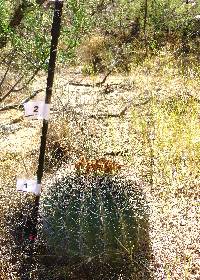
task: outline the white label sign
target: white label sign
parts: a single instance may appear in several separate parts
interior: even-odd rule
[[[18,177],[17,182],[16,186],[17,190],[18,191],[25,192],[29,192],[33,193],[37,195],[39,195],[41,191],[41,185],[36,183],[38,182],[35,180],[23,179],[19,179]]]
[[[25,115],[27,117],[29,117],[33,119],[44,119],[48,120],[49,119],[50,109],[50,104],[47,104],[42,101],[38,101],[34,102],[31,101],[29,102],[24,103]]]

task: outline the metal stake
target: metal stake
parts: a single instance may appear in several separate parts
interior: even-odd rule
[[[54,81],[55,66],[56,62],[58,41],[60,33],[61,25],[61,20],[63,4],[63,0],[55,0],[55,6],[51,34],[52,37],[51,42],[50,56],[48,70],[47,85],[46,90],[45,103],[50,105],[51,100],[53,83]],[[33,211],[30,218],[28,222],[29,232],[29,238],[30,246],[27,258],[28,257],[29,261],[28,262],[30,266],[33,260],[34,244],[37,234],[38,213],[39,209],[40,195],[37,195],[34,200]],[[43,123],[41,136],[41,140],[39,158],[37,172],[37,184],[41,184],[44,168],[45,155],[46,143],[48,127],[48,120],[43,119]],[[23,275],[21,279],[31,279],[29,276],[30,269],[24,269],[29,272],[24,274],[26,274],[24,278]]]

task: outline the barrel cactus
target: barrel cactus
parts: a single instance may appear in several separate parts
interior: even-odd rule
[[[42,200],[43,231],[48,246],[55,256],[62,256],[68,259],[68,263],[94,263],[95,260],[102,263],[117,267],[119,271],[122,271],[120,267],[124,260],[128,261],[132,260],[134,254],[139,251],[146,238],[147,221],[147,217],[143,199],[137,188],[133,186],[133,182],[129,182],[120,176],[114,175],[95,175],[83,176],[76,174],[70,174],[57,182],[48,189]],[[101,278],[89,278],[92,279],[105,279]]]

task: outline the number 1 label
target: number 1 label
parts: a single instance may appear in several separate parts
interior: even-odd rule
[[[26,179],[22,179],[18,178],[17,181],[16,185],[17,191],[24,192],[29,192],[33,193],[37,195],[39,195],[41,191],[41,185],[36,183],[38,182],[35,180]]]

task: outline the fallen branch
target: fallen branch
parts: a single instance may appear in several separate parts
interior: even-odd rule
[[[18,104],[8,105],[4,107],[0,108],[0,111],[4,111],[13,109],[20,110],[18,109],[23,109],[23,107],[24,103],[25,103],[31,100],[40,92],[44,90],[45,89],[41,89],[34,91],[31,95],[22,101],[21,104]]]
[[[108,77],[112,72],[114,68],[114,66],[104,77],[102,81],[95,84],[97,86],[102,86],[106,81],[106,80]]]
[[[86,83],[88,84],[85,84],[74,82],[69,82],[69,85],[77,86],[90,87],[94,87],[95,85],[90,84]]]
[[[108,114],[94,115],[93,114],[88,116],[88,118],[101,119],[112,117],[123,117],[121,116],[125,115],[126,112],[130,106],[126,106],[120,113],[116,114]]]
[[[20,109],[20,105],[16,104],[12,105],[10,105],[0,108],[0,111],[4,111],[14,109]]]
[[[112,117],[120,117],[124,116],[127,110],[132,106],[137,107],[145,105],[151,100],[149,99],[147,100],[142,103],[132,104],[132,102],[129,103],[120,113],[116,114],[109,114],[93,115],[93,114],[88,116],[88,118],[102,119]]]
[[[96,86],[99,87],[103,85],[106,81],[109,75],[111,74],[115,67],[117,63],[116,62],[113,66],[104,77],[102,80],[103,81],[98,82],[94,84],[88,84],[90,83],[82,84],[74,82],[69,82],[69,85],[80,86],[88,87],[92,87]]]
[[[123,151],[113,151],[105,153],[104,152],[104,156],[123,156],[123,155],[131,152],[127,149]]]

